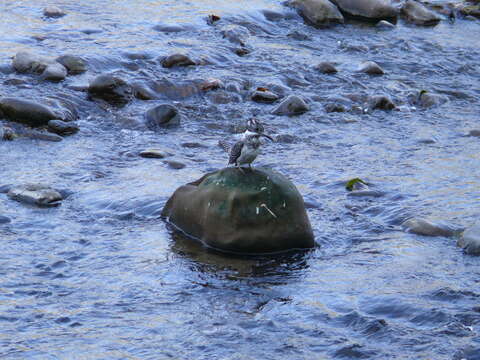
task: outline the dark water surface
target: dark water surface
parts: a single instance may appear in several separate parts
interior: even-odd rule
[[[41,102],[61,98],[77,104],[81,132],[58,143],[22,139],[0,143],[1,184],[44,183],[73,192],[59,208],[39,209],[13,202],[0,193],[0,214],[11,218],[13,222],[0,225],[0,357],[8,359],[416,359],[480,359],[480,258],[464,255],[452,239],[423,237],[403,232],[399,225],[413,215],[466,227],[478,220],[480,140],[464,135],[479,126],[479,94],[480,23],[461,19],[454,24],[444,21],[434,28],[411,27],[401,21],[393,31],[380,31],[368,24],[354,22],[321,31],[308,26],[293,12],[274,0],[246,1],[57,1],[68,15],[55,21],[41,16],[47,1],[1,1],[0,46],[0,95],[23,97]],[[255,113],[273,135],[292,135],[285,141],[267,145],[258,163],[272,167],[293,179],[309,204],[308,211],[319,247],[312,252],[271,258],[232,258],[209,252],[195,242],[173,236],[158,216],[167,198],[179,186],[225,164],[227,156],[215,145],[220,138],[233,138],[233,129]],[[113,72],[129,81],[160,82],[167,78],[176,85],[213,77],[240,87],[240,92],[222,90],[184,96],[175,91],[157,101],[135,101],[121,109],[104,109],[78,90],[98,73]],[[67,53],[84,56],[90,71],[57,84],[42,82],[36,76],[11,73],[11,57],[22,49],[53,57]],[[250,102],[247,92],[259,86],[307,98],[312,111],[292,118],[269,115],[274,106]],[[183,115],[182,127],[154,133],[140,126],[145,110],[163,102],[174,103]],[[323,106],[336,100],[349,108],[364,107],[366,95],[389,94],[402,111],[326,113]],[[246,26],[251,34],[246,43],[253,52],[240,58],[233,51],[237,46],[222,37],[220,27],[231,24]],[[346,195],[344,180],[361,176],[386,194],[382,197],[357,198]],[[209,64],[185,69],[163,69],[155,58],[181,51]],[[448,103],[428,109],[415,109],[406,99],[422,89],[448,96]],[[180,170],[172,170],[160,160],[140,158],[138,152],[147,148],[166,149],[187,166]],[[364,60],[376,60],[387,72],[380,78],[354,72]],[[339,73],[333,76],[319,74],[312,66],[323,60],[338,62]],[[177,32],[164,32],[153,29],[156,25],[177,24]],[[213,12],[223,19],[212,27],[204,19]],[[201,149],[181,146],[190,141],[207,145]]]

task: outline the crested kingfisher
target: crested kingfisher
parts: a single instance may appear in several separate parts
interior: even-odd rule
[[[242,138],[238,141],[230,148],[224,143],[220,141],[220,145],[229,153],[229,160],[228,165],[233,164],[241,170],[242,165],[248,164],[249,168],[251,168],[251,164],[257,157],[260,153],[260,147],[261,143],[260,138],[264,137],[274,142],[273,138],[268,135],[264,134],[264,127],[257,119],[253,118],[247,121],[246,131],[243,133]]]

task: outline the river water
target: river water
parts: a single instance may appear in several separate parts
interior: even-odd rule
[[[400,21],[392,31],[381,31],[370,24],[353,21],[328,29],[316,29],[305,24],[294,12],[275,0],[121,1],[56,1],[68,15],[59,19],[46,19],[41,14],[48,1],[3,1],[0,46],[0,95],[43,101],[66,98],[78,107],[80,132],[57,143],[22,138],[0,144],[1,184],[45,183],[72,193],[58,208],[36,208],[17,203],[0,194],[0,213],[13,221],[0,225],[0,357],[7,359],[311,359],[480,359],[480,258],[464,255],[451,238],[424,237],[404,232],[399,225],[410,216],[423,217],[465,228],[478,220],[480,139],[464,135],[479,126],[479,22],[460,19],[430,28],[415,27]],[[226,156],[216,144],[220,138],[233,138],[236,127],[255,114],[279,141],[265,146],[264,154],[256,161],[290,177],[306,200],[318,247],[311,252],[273,257],[226,257],[172,232],[158,216],[165,202],[177,187],[226,164]],[[104,108],[88,100],[82,89],[96,74],[114,72],[130,82],[170,81],[181,85],[197,79],[217,78],[241,92],[219,90],[188,96],[178,90],[151,101],[136,100],[121,109]],[[21,49],[52,57],[68,53],[84,56],[90,69],[59,84],[42,82],[36,76],[14,74],[10,69],[11,57]],[[248,99],[248,91],[261,86],[306,98],[312,110],[300,116],[284,117],[269,114],[275,105],[259,104]],[[174,103],[184,116],[181,127],[152,133],[139,125],[146,110],[159,103]],[[233,51],[237,46],[221,36],[221,27],[229,24],[244,25],[250,33],[247,43],[252,53],[239,57]],[[155,59],[176,52],[185,52],[207,65],[164,70]],[[350,197],[343,187],[346,179],[361,177],[385,194],[380,197]],[[448,97],[448,103],[426,109],[415,108],[406,99],[422,89]],[[363,112],[367,95],[388,94],[402,110]],[[138,152],[147,148],[162,148],[187,167],[175,171],[159,160],[138,157]],[[373,77],[355,72],[359,63],[373,59],[385,69],[386,75]],[[322,75],[312,67],[320,61],[334,61],[340,71],[335,75]],[[324,108],[331,101],[362,109],[328,114]],[[212,27],[204,19],[213,12],[223,18]],[[174,24],[179,31],[158,31]]]

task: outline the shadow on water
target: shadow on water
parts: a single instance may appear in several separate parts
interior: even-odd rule
[[[170,234],[172,240],[171,250],[178,255],[187,260],[192,270],[213,275],[213,276],[235,280],[246,278],[277,278],[282,281],[291,280],[302,275],[309,268],[308,261],[312,251],[293,251],[284,253],[268,255],[245,255],[226,253],[207,247],[197,240],[187,236],[181,232],[170,227]]]

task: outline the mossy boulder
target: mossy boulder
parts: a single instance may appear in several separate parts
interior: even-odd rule
[[[237,253],[256,254],[280,252],[295,249],[313,248],[314,244],[313,234],[302,197],[292,182],[282,175],[271,170],[263,168],[241,171],[235,168],[226,168],[207,174],[198,180],[179,187],[165,205],[162,214],[169,222],[188,235],[198,239],[208,246],[220,250]]]

